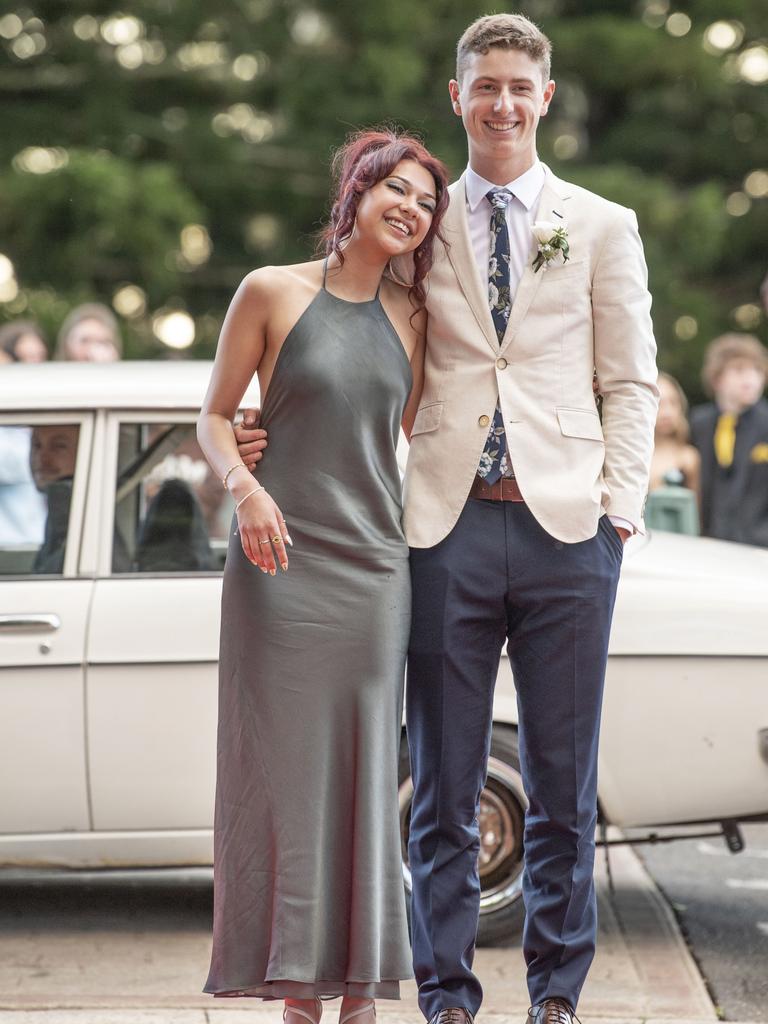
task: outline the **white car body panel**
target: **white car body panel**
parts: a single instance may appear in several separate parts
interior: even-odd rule
[[[84,701],[84,657],[87,617],[93,582],[88,580],[0,582],[0,616],[21,614],[32,617],[57,616],[61,624],[55,631],[0,632],[0,808],[2,832],[46,832],[60,830],[89,830],[88,802],[83,711]],[[47,780],[43,790],[41,779]]]

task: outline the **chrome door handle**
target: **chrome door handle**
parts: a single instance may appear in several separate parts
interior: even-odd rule
[[[58,630],[61,625],[59,615],[52,614],[0,614],[0,632],[52,632]]]

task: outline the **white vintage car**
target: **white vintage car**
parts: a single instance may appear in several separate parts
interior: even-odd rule
[[[207,865],[211,863],[220,587],[233,505],[196,446],[194,426],[212,364],[176,361],[151,363],[14,365],[0,369],[0,866],[86,867]],[[739,839],[733,823],[768,814],[768,551],[658,532],[628,543],[611,641],[601,744],[599,796],[602,822],[652,832],[657,826],[701,822],[724,823],[732,845]],[[503,937],[519,925],[524,795],[518,771],[515,696],[509,665],[503,658],[496,695],[493,745],[481,811],[482,941]],[[404,743],[400,795],[404,838],[407,833],[411,791]]]

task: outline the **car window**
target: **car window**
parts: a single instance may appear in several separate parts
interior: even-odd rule
[[[221,571],[224,562],[233,507],[232,500],[208,465],[197,442],[194,423],[120,423],[111,572],[120,574],[148,572],[168,574]]]
[[[80,433],[80,425],[71,423],[37,423],[33,425],[16,424],[0,426],[0,575],[57,575],[62,573],[66,548],[73,485]]]

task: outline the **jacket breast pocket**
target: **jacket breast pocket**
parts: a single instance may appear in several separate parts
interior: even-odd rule
[[[561,407],[557,407],[556,412],[561,432],[564,436],[581,438],[603,442],[604,440],[601,423],[597,411],[588,409]]]
[[[441,402],[427,405],[420,408],[417,412],[411,432],[411,436],[413,436],[435,430],[438,426],[442,417],[443,403]]]
[[[572,260],[554,265],[544,266],[537,272],[543,274],[542,284],[548,283],[559,286],[562,282],[573,281],[586,281],[589,273],[589,261],[586,257],[576,261]]]

